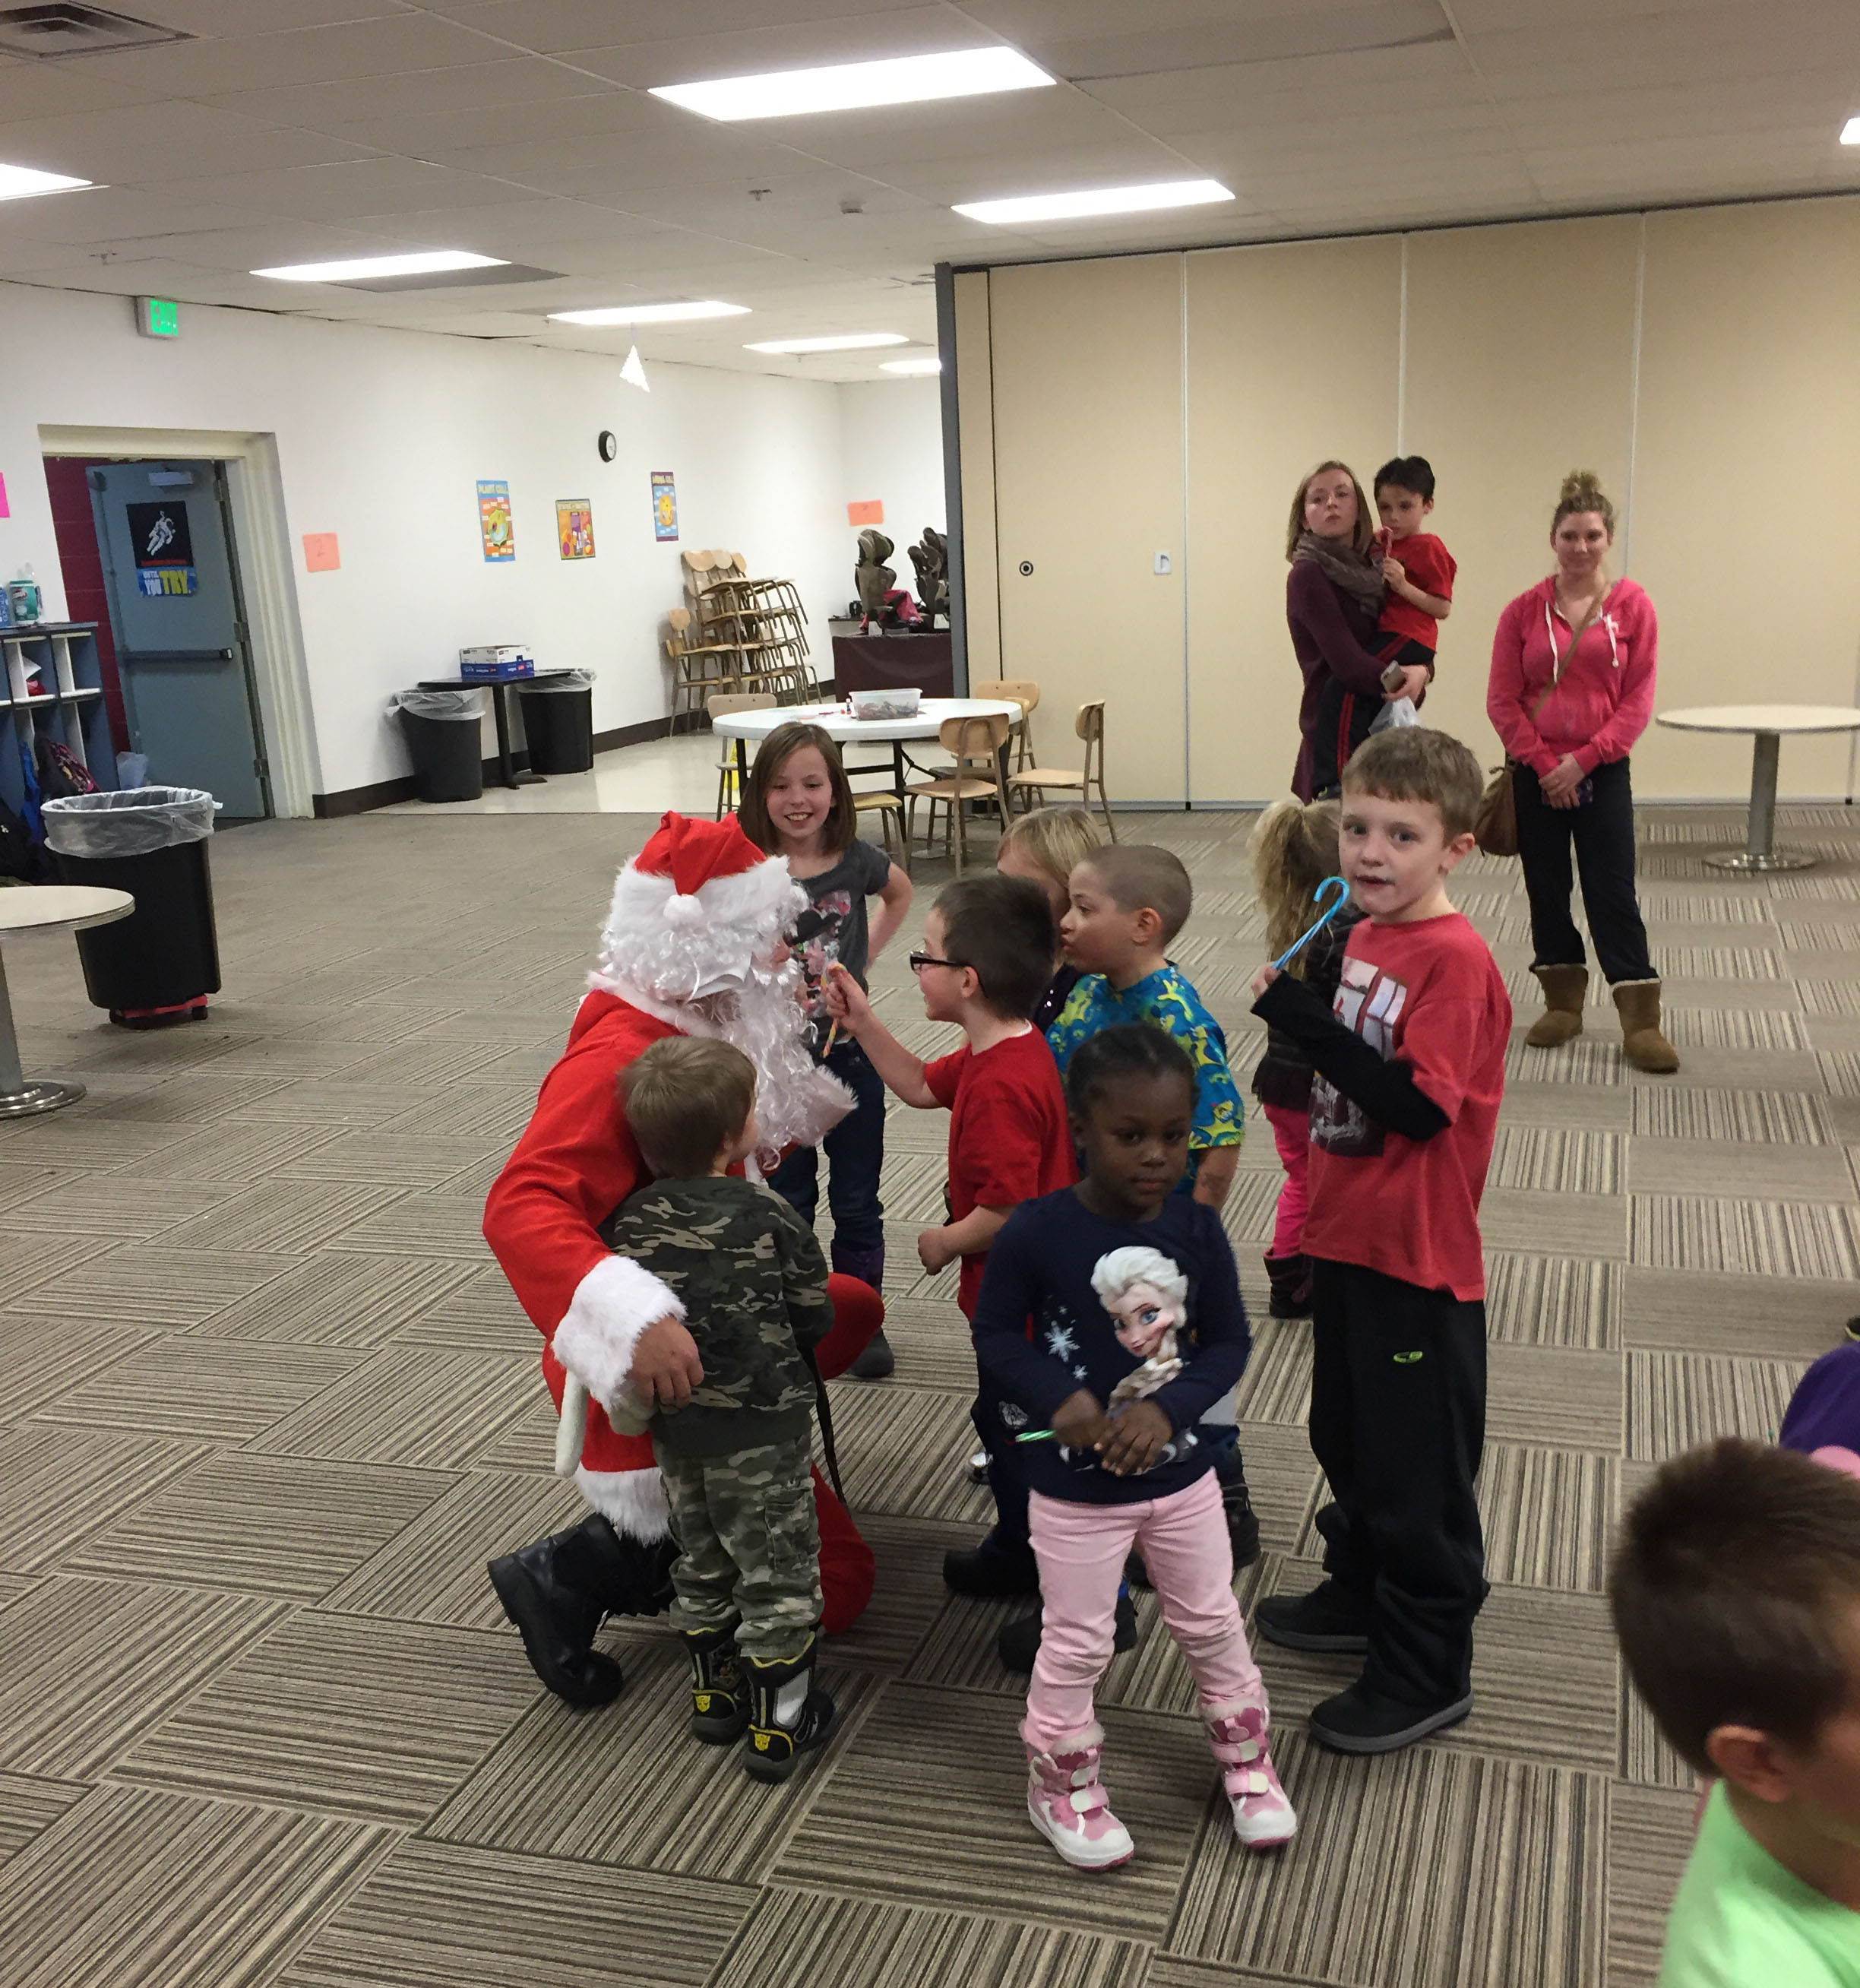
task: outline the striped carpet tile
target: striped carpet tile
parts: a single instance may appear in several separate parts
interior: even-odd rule
[[[519,1720],[542,1692],[514,1640],[444,1628],[304,1612],[294,1615],[220,1670],[114,1764],[116,1779],[208,1796],[256,1800],[370,1821],[418,1824],[428,1819]]]
[[[363,1355],[345,1350],[208,1341],[171,1334],[148,1344],[116,1363],[104,1388],[82,1384],[39,1412],[38,1420],[237,1445],[253,1438],[348,1374]]]
[[[69,1323],[59,1307],[48,1304],[44,1310],[0,1313],[0,1425],[25,1419],[37,1408],[69,1391],[73,1373],[81,1373],[98,1381],[112,1364],[147,1343],[152,1334],[132,1327],[93,1324],[81,1318]]]
[[[731,1885],[474,1851],[452,1844],[415,1841],[400,1843],[321,1926],[278,1980],[279,1988],[702,1988],[757,1898],[754,1892]]]
[[[101,1103],[94,1116],[100,1121],[111,1123],[194,1127],[222,1118],[268,1096],[292,1080],[287,1075],[227,1073],[220,1069],[215,1063],[168,1077],[166,1082]],[[235,1179],[240,1176],[221,1172],[220,1179]]]
[[[881,1691],[871,1676],[822,1664],[821,1682],[835,1699],[840,1726],[822,1752],[792,1783],[772,1787],[748,1780],[734,1748],[703,1745],[688,1733],[691,1704],[687,1662],[673,1638],[626,1635],[606,1645],[619,1658],[628,1682],[611,1709],[581,1714],[541,1694],[524,1718],[448,1800],[423,1833],[433,1840],[633,1870],[650,1869],[694,1882],[761,1883],[785,1858],[794,1836],[866,1736],[862,1723]]]
[[[1603,1871],[1607,1793],[1604,1777],[1428,1746],[1371,1761],[1324,1753],[1295,1733],[1277,1736],[1274,1751],[1301,1819],[1296,1851],[1284,1858],[1248,1857],[1224,1828],[1210,1827],[1199,1844],[1165,1948],[1173,1954],[1221,1960],[1290,1980],[1374,1984],[1374,1988],[1434,1988],[1444,1980],[1503,1983],[1505,1988],[1591,1988],[1599,1980],[1604,1929]]]
[[[1629,1079],[1617,1043],[1582,1036],[1554,1051],[1531,1048],[1524,1043],[1521,1035],[1515,1034],[1506,1054],[1505,1071],[1507,1088],[1513,1082],[1582,1087],[1624,1085]],[[1517,1019],[1527,1023],[1532,1011],[1519,1009]]]
[[[274,1175],[174,1232],[170,1239],[177,1246],[224,1250],[266,1250],[299,1254],[333,1242],[343,1232],[396,1195],[394,1191],[343,1183],[294,1181]]]
[[[1629,1144],[1629,1185],[1635,1193],[1719,1194],[1727,1185],[1734,1186],[1743,1197],[1845,1202],[1854,1199],[1855,1184],[1847,1151],[1841,1146],[1744,1142],[1727,1155],[1725,1142],[1703,1140],[1636,1138]]]
[[[1619,1346],[1622,1265],[1585,1258],[1488,1250],[1486,1256],[1487,1333],[1491,1342],[1564,1347],[1573,1349],[1611,1350]]]
[[[341,1246],[346,1249],[397,1255],[417,1254],[454,1259],[480,1266],[492,1260],[482,1233],[484,1203],[482,1196],[429,1191],[386,1199],[390,1204],[340,1232]]]
[[[48,1581],[0,1615],[0,1765],[52,1778],[89,1779],[103,1772],[200,1685],[285,1615],[285,1604],[222,1592],[184,1591],[149,1583],[59,1577]]]
[[[162,1150],[159,1167],[164,1177],[174,1181],[251,1182],[312,1152],[337,1134],[335,1128],[233,1121],[218,1124],[211,1130],[177,1139]],[[292,1072],[280,1073],[286,1081],[292,1080]]]
[[[848,1498],[855,1510],[985,1524],[993,1509],[985,1489],[970,1483],[964,1466],[977,1445],[967,1396],[959,1391],[902,1386],[893,1381],[877,1387],[835,1387],[832,1397],[838,1446]]]
[[[1619,1503],[1619,1463],[1614,1457],[1501,1442],[1487,1443],[1477,1486],[1489,1580],[1595,1594],[1602,1590],[1610,1537]],[[1314,1532],[1309,1550],[1322,1550]]]
[[[169,1232],[238,1195],[238,1188],[231,1183],[172,1182],[88,1174],[62,1187],[53,1198],[50,1194],[24,1203],[9,1214],[9,1226],[26,1232],[42,1226],[64,1236],[107,1242],[129,1239],[146,1240]],[[183,1246],[203,1246],[177,1236]]]
[[[1687,1195],[1637,1194],[1631,1197],[1631,1261],[1652,1268],[1723,1270],[1776,1278],[1860,1281],[1860,1209],[1804,1202],[1762,1202]]]
[[[1612,1195],[1619,1191],[1622,1180],[1622,1138],[1613,1133],[1501,1125],[1496,1139],[1488,1185],[1494,1188]]]
[[[1779,953],[1767,946],[1667,945],[1660,948],[1659,968],[1663,976],[1673,979],[1686,977],[1713,979],[1777,980],[1784,976]]]
[[[1622,1682],[1621,1752],[1618,1770],[1620,1780],[1630,1784],[1691,1791],[1700,1785],[1698,1777],[1662,1735],[1648,1707],[1625,1675],[1624,1666]]]
[[[1480,1226],[1487,1248],[1536,1251],[1602,1259],[1625,1259],[1629,1246],[1627,1209],[1619,1195],[1584,1195],[1566,1192],[1548,1195],[1538,1192],[1494,1187],[1486,1190],[1480,1207]]]
[[[1824,1050],[1818,1053],[1818,1061],[1828,1090],[1837,1097],[1860,1098],[1860,1053],[1843,1050]]]
[[[387,1308],[393,1315],[388,1337],[408,1340],[421,1344],[465,1346],[489,1351],[525,1351],[539,1356],[541,1337],[522,1310],[501,1270],[492,1264],[474,1269],[456,1262],[427,1259],[436,1276],[443,1270],[446,1281],[437,1290],[413,1296]],[[377,1286],[387,1290],[406,1260],[359,1256],[346,1260],[356,1267],[359,1279],[363,1266],[373,1265]],[[356,1284],[358,1299],[368,1289],[364,1279]]]
[[[401,1091],[395,1101],[399,1107],[376,1121],[382,1129],[393,1132],[479,1140],[508,1149],[514,1146],[534,1109],[536,1090],[532,1084],[461,1084],[432,1096],[415,1098],[410,1092]]]
[[[1141,1942],[1030,1924],[771,1888],[767,1890],[707,1988],[989,1988],[1024,1983],[1048,1983],[1048,1988],[1153,1988],[1158,1977],[1149,1966],[1150,1949]]]
[[[188,1330],[290,1269],[296,1259],[262,1252],[206,1250],[125,1242],[35,1286],[12,1304],[45,1317],[79,1317],[168,1330]]]
[[[484,1158],[484,1143],[475,1140],[428,1138],[412,1134],[345,1129],[278,1169],[281,1177],[423,1190],[439,1187]]]
[[[941,1579],[944,1555],[950,1548],[971,1547],[980,1536],[980,1530],[862,1513],[859,1516],[860,1530],[873,1551],[876,1564],[873,1603],[850,1631],[835,1635],[826,1646],[826,1657],[836,1670],[854,1669],[896,1674],[911,1664],[946,1609],[957,1605],[957,1599]]]
[[[1640,890],[1639,895],[1643,915],[1649,922],[1682,921],[1730,926],[1770,925],[1774,923],[1772,905],[1762,897],[1701,888],[1690,890],[1670,885],[1656,884]]]
[[[460,1291],[474,1273],[463,1265],[444,1259],[409,1257],[384,1261],[378,1256],[326,1249],[306,1259],[290,1259],[278,1275],[214,1312],[193,1330],[194,1337],[373,1351],[411,1319]],[[515,1304],[500,1274],[498,1282],[509,1307]]]
[[[441,1094],[349,1081],[344,1073],[330,1077],[300,1079],[241,1108],[236,1117],[240,1122],[319,1126],[337,1131],[346,1127],[378,1128],[403,1114],[419,1099],[433,1114],[444,1108]],[[371,1030],[371,1019],[359,1009],[350,1009],[348,1016],[363,1041],[395,1040],[405,1030]],[[454,1124],[446,1127],[450,1132],[461,1129]]]
[[[1578,1351],[1563,1347],[1499,1343],[1488,1348],[1488,1395],[1486,1430],[1488,1439],[1621,1453],[1624,1414],[1624,1377],[1622,1357],[1618,1351]]]
[[[940,1151],[887,1151],[881,1179],[881,1195],[887,1216],[894,1221],[913,1222],[926,1226],[943,1223],[947,1218],[944,1194],[948,1176],[947,1146]]]
[[[1731,1355],[1746,1354],[1756,1344],[1769,1357],[1809,1361],[1839,1341],[1845,1319],[1853,1312],[1855,1293],[1845,1283],[1780,1282],[1777,1280],[1720,1273],[1653,1270],[1629,1266],[1624,1287],[1624,1342],[1629,1347]]]
[[[1311,1328],[1308,1320],[1274,1320],[1264,1315],[1254,1320],[1254,1348],[1237,1393],[1237,1415],[1246,1421],[1305,1428],[1308,1415],[1311,1372]]]
[[[1694,1838],[1696,1798],[1692,1794],[1618,1785],[1610,1790],[1608,1829],[1608,1980],[1610,1988],[1655,1988],[1671,1899]]]
[[[1681,1050],[1692,1047],[1807,1052],[1811,1046],[1802,1016],[1793,1013],[1765,1011],[1746,1006],[1721,1008],[1685,1005],[1676,999],[1663,1009],[1663,1025],[1669,1040]],[[1737,999],[1747,999],[1740,989]]]
[[[1722,1435],[1739,1435],[1764,1443],[1774,1443],[1788,1398],[1806,1369],[1806,1361],[1717,1357],[1690,1353],[1632,1351],[1627,1357],[1627,1456],[1642,1461],[1661,1462]]]
[[[6,1953],[8,1988],[235,1988],[268,1984],[315,1925],[364,1881],[393,1844],[388,1832],[349,1822],[123,1787],[102,1787],[69,1810],[35,1842],[0,1868],[0,1951]]]
[[[340,1465],[295,1458],[262,1458],[223,1453],[140,1505],[67,1557],[73,1571],[143,1578],[203,1589],[231,1587],[246,1593],[317,1601],[436,1503],[454,1480],[445,1476],[374,1466]]]
[[[24,1574],[50,1568],[63,1552],[212,1453],[200,1444],[152,1439],[125,1445],[120,1434],[79,1426],[62,1428],[35,1422],[0,1434],[0,1567]]]
[[[89,1791],[83,1783],[0,1771],[0,1865],[25,1847]]]

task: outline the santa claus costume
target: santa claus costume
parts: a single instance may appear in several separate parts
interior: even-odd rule
[[[558,1466],[571,1472],[593,1511],[580,1525],[491,1563],[491,1578],[539,1677],[557,1695],[578,1706],[606,1704],[621,1689],[620,1668],[592,1641],[606,1614],[657,1613],[669,1602],[670,1520],[650,1438],[616,1434],[603,1412],[626,1381],[640,1337],[657,1321],[682,1319],[682,1307],[667,1286],[631,1259],[613,1253],[603,1232],[615,1210],[651,1177],[626,1124],[617,1095],[617,1077],[651,1042],[677,1033],[727,1039],[756,1063],[761,1171],[770,1171],[783,1148],[813,1144],[852,1107],[850,1093],[810,1060],[785,938],[808,901],[781,859],[754,848],[734,820],[708,823],[667,813],[657,832],[618,877],[599,958],[561,1057],[544,1081],[532,1119],[488,1198],[483,1232],[525,1310],[544,1336],[543,1374],[559,1414],[568,1404]],[[870,1599],[875,1562],[845,1507],[815,1472],[825,1630],[849,1628]],[[865,1284],[837,1274],[829,1280],[835,1324],[815,1354],[823,1378],[843,1372],[883,1321],[883,1300]]]

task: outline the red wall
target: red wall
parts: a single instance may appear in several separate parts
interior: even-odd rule
[[[96,540],[90,492],[84,473],[93,464],[83,459],[52,457],[43,459],[70,620],[79,622],[95,621],[103,682],[113,746],[116,751],[129,750],[130,740],[122,700],[103,568]]]

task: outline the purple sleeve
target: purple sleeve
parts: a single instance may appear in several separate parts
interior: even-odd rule
[[[1288,581],[1288,618],[1295,635],[1301,628],[1317,651],[1316,660],[1349,690],[1379,697],[1382,695],[1381,674],[1386,664],[1362,647],[1349,626],[1335,590],[1314,563],[1294,563]]]

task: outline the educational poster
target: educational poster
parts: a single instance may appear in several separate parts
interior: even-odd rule
[[[134,549],[138,592],[146,597],[193,595],[199,586],[185,501],[170,499],[126,506],[129,532]]]
[[[675,542],[679,538],[674,475],[670,472],[652,472],[650,475],[655,538],[660,542]]]
[[[507,481],[480,480],[476,484],[484,559],[491,562],[514,561],[515,551],[510,495]]]
[[[585,499],[557,500],[555,507],[560,557],[564,560],[592,558],[595,555],[590,500]]]

